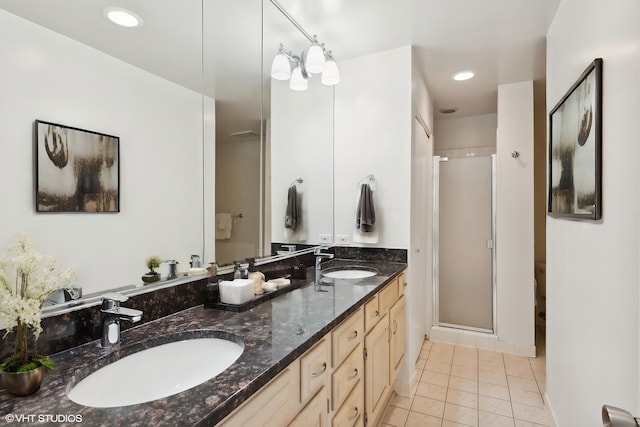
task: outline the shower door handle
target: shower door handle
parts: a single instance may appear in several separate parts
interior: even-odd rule
[[[493,239],[488,239],[490,240],[486,240],[486,245],[487,249],[493,249],[494,247],[494,243]]]

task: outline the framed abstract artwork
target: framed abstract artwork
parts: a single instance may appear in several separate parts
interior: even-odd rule
[[[119,212],[119,141],[118,137],[48,122],[35,120],[35,142],[36,174],[35,208],[37,212]]]
[[[602,75],[603,61],[599,57],[591,63],[549,114],[548,214],[553,217],[590,220],[600,220],[602,213]]]

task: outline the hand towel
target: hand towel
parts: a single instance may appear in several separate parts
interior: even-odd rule
[[[231,238],[232,224],[233,224],[232,217],[231,213],[217,213],[215,217],[216,226],[215,229],[215,236],[216,240],[226,240]]]
[[[360,197],[357,205],[356,220],[356,228],[363,232],[371,232],[374,230],[375,218],[375,210],[373,200],[373,196],[371,188],[368,183],[363,183],[360,188]]]
[[[294,231],[297,229],[299,216],[300,212],[299,211],[297,192],[295,184],[290,186],[288,190],[286,211],[285,212],[285,227]]]

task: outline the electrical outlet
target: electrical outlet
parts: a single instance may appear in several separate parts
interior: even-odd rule
[[[348,235],[336,235],[336,240],[337,244],[346,245],[350,244],[350,236]]]
[[[331,243],[332,239],[332,235],[330,234],[319,234],[319,239],[320,243]]]

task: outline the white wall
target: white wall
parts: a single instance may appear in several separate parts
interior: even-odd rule
[[[258,136],[249,138],[236,138],[222,144],[216,144],[216,165],[215,169],[217,185],[215,191],[217,212],[227,212],[233,215],[231,239],[216,240],[216,260],[219,265],[231,264],[235,260],[258,256],[260,248],[259,236],[260,230],[260,181],[261,177],[260,156],[260,138]]]
[[[533,218],[534,134],[534,114],[533,81],[501,85],[498,89],[497,173],[496,171],[497,191],[496,221],[497,305],[496,309],[498,342],[496,348],[499,351],[535,356],[534,309],[534,222]],[[512,151],[519,151],[519,157],[513,158]]]
[[[390,248],[408,248],[410,230],[411,162],[411,46],[399,48],[351,59],[340,61],[341,82],[335,89],[335,219],[335,235],[354,235],[356,206],[359,184],[369,173],[376,177],[377,191],[373,192],[376,212],[376,226],[379,234],[378,243],[359,245]]]
[[[405,358],[398,376],[399,391],[406,385],[405,391],[410,392],[412,386],[417,385],[415,364],[419,356],[431,318],[432,246],[431,236],[432,224],[432,166],[433,144],[433,103],[418,65],[418,61],[412,60],[412,123],[411,184],[411,223],[410,244],[408,248],[408,259],[407,286],[405,293],[407,308],[407,345]],[[431,135],[429,138],[416,116],[420,117]]]
[[[601,425],[600,411],[602,404],[611,404],[640,415],[638,346],[640,329],[638,320],[639,300],[639,194],[640,170],[637,165],[640,152],[636,127],[640,111],[637,95],[640,91],[640,27],[638,23],[640,4],[637,0],[618,0],[612,3],[593,0],[562,0],[547,36],[547,110],[551,109],[596,57],[603,57],[603,218],[599,222],[575,221],[547,218],[547,399],[554,413],[558,427]]]
[[[309,88],[305,91],[297,92],[290,89],[288,81],[271,80],[271,119],[270,124],[271,180],[271,239],[275,242],[283,242],[318,243],[320,234],[333,235],[332,213],[333,209],[333,87],[322,85],[317,76],[309,80]],[[288,187],[299,177],[305,181],[297,185],[300,206],[301,220],[295,233],[284,227]]]
[[[436,151],[468,148],[487,147],[496,147],[496,139],[497,114],[488,114],[476,116],[441,119],[435,121],[435,134],[437,134],[437,141],[434,147]]]
[[[0,211],[0,246],[4,247],[19,232],[29,237],[39,251],[55,256],[61,265],[73,267],[77,273],[77,283],[88,293],[107,288],[141,282],[140,277],[146,271],[145,260],[150,255],[187,261],[191,253],[203,253],[202,96],[158,77],[0,10],[0,55],[3,59],[0,83],[0,111],[2,162],[0,173],[2,204]],[[36,214],[34,208],[33,122],[38,119],[113,135],[120,136],[120,214]]]

